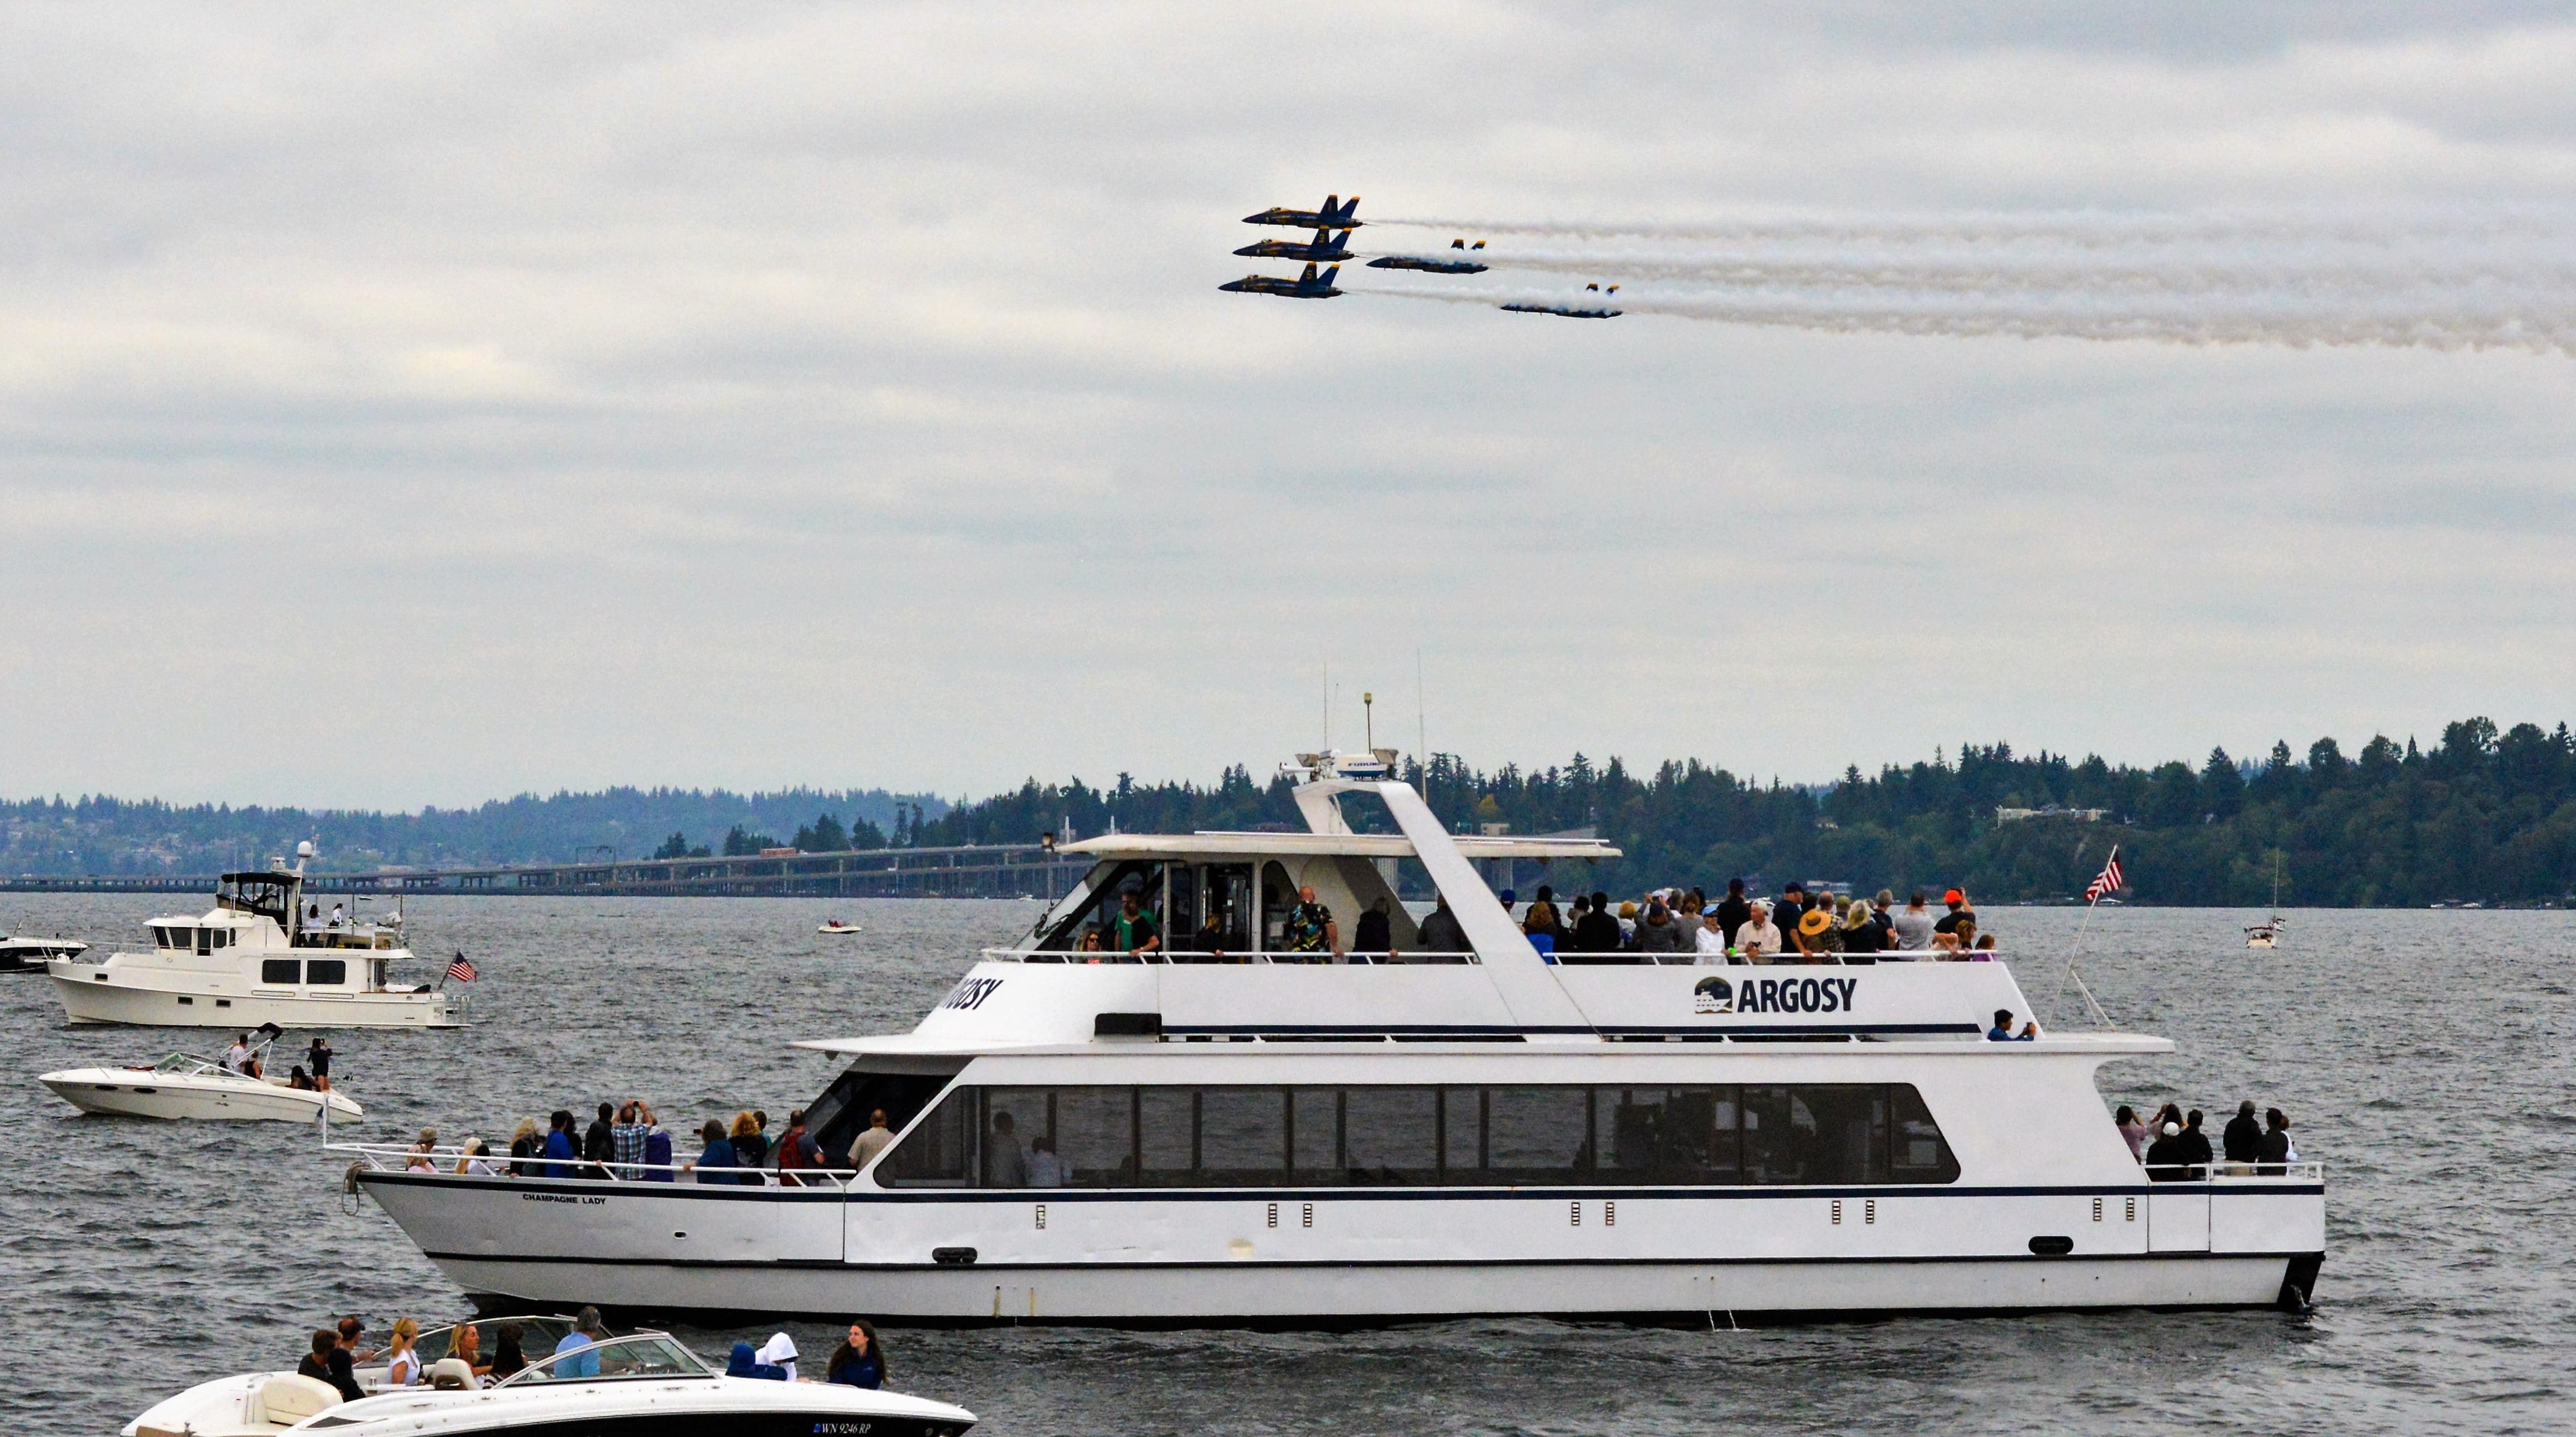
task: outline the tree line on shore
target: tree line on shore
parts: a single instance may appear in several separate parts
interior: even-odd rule
[[[2448,724],[2435,748],[2376,735],[2351,756],[2330,736],[2295,754],[2285,740],[2251,763],[2215,748],[2198,766],[2178,760],[2145,767],[1974,743],[1924,761],[1811,786],[1759,782],[1695,760],[1665,761],[1650,774],[1577,754],[1567,765],[1477,771],[1452,754],[1405,763],[1404,776],[1461,831],[1497,824],[1522,835],[1591,830],[1624,851],[1621,860],[1565,868],[1563,884],[1628,891],[1675,882],[1721,888],[1728,879],[1848,881],[1861,890],[1962,887],[1984,901],[2071,899],[2119,844],[2132,899],[2168,905],[2258,906],[2271,901],[2276,873],[2285,906],[2417,906],[2440,901],[2555,902],[2576,895],[2576,743],[2565,724],[2497,726],[2482,716]],[[1027,781],[1020,789],[956,808],[920,826],[919,843],[1023,843],[1069,824],[1077,834],[1303,827],[1283,777],[1258,782],[1239,764],[1205,787],[1183,782],[1143,784],[1123,772],[1108,788]],[[1356,827],[1384,816],[1349,804]]]
[[[2119,844],[2133,899],[2161,904],[2251,906],[2269,903],[2276,873],[2285,906],[2413,906],[2445,900],[2520,903],[2576,898],[2576,744],[2566,724],[2500,727],[2482,716],[2448,724],[2435,747],[2375,736],[2349,756],[2331,736],[2245,762],[2217,748],[2202,762],[2139,766],[1982,744],[1818,786],[1757,781],[1690,758],[1635,771],[1619,759],[1478,770],[1450,753],[1405,762],[1404,775],[1455,828],[1530,835],[1590,830],[1624,851],[1620,859],[1555,874],[1561,886],[1632,891],[1673,882],[1719,888],[1736,876],[1774,887],[1791,879],[1849,882],[1860,890],[1963,887],[1983,901],[2071,899]],[[394,814],[134,802],[101,797],[0,803],[0,873],[194,872],[256,865],[318,837],[326,869],[580,860],[599,854],[666,857],[1030,842],[1045,834],[1304,828],[1285,780],[1234,765],[1208,786],[1188,782],[1038,783],[953,807],[928,794],[797,789],[761,794],[625,788]],[[1388,828],[1383,812],[1348,806],[1357,826]]]
[[[593,793],[530,794],[473,807],[396,812],[170,803],[97,796],[0,801],[0,874],[204,874],[266,864],[270,857],[292,855],[299,840],[315,839],[325,871],[366,871],[385,865],[429,867],[586,860],[603,853],[629,859],[649,854],[666,833],[708,835],[695,845],[683,838],[681,857],[711,845],[730,830],[751,843],[747,853],[779,844],[765,835],[805,826],[808,841],[818,815],[829,817],[844,847],[856,836],[903,831],[946,805],[930,794],[896,794],[880,789],[832,791],[801,788],[744,794],[722,790],[620,787]]]

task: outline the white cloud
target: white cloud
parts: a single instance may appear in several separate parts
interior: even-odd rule
[[[1807,335],[1634,317],[1592,326],[1358,297],[1299,305],[1219,295],[1251,209],[1359,189],[1369,212],[1680,218],[1759,206],[1918,210],[2359,206],[2381,214],[2576,198],[2564,74],[2576,33],[2516,8],[2427,19],[2318,6],[2186,36],[2039,5],[1934,25],[1914,7],[1834,6],[1767,23],[1676,7],[1326,6],[1260,17],[1176,6],[367,11],[25,8],[0,15],[0,219],[0,508],[16,570],[0,654],[12,690],[64,696],[0,714],[0,787],[405,805],[619,781],[997,786],[1026,773],[1208,773],[1312,739],[1318,666],[1403,708],[1423,649],[1433,743],[1487,761],[1694,754],[1758,772],[1812,777],[1977,737],[2147,759],[2565,710],[2572,361],[2542,357]]]

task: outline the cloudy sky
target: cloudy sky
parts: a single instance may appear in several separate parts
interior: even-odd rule
[[[398,807],[609,783],[995,788],[1029,774],[1205,776],[1238,759],[1262,768],[1321,737],[1325,664],[1340,692],[1334,738],[1355,739],[1364,688],[1403,747],[1427,739],[1483,764],[1684,755],[1803,780],[1977,739],[2143,760],[2497,720],[2570,717],[2576,360],[2558,354],[1819,333],[1638,314],[1602,325],[1360,295],[1310,305],[1223,294],[1252,209],[1359,192],[1369,213],[1682,221],[1730,213],[2212,212],[2258,206],[2395,217],[2576,203],[2576,30],[2542,6],[2137,6],[2098,22],[2094,6],[1317,4],[1265,9],[1120,2],[1095,6],[13,6],[1,12],[0,532],[7,534],[0,790]]]

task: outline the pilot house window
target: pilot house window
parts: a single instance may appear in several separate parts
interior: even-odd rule
[[[262,984],[292,986],[299,982],[301,961],[293,959],[263,959],[261,967],[261,980]]]
[[[345,986],[347,979],[347,960],[317,960],[306,962],[306,983],[311,986]]]

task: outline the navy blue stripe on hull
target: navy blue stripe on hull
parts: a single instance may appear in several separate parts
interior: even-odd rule
[[[829,1259],[691,1260],[423,1251],[433,1261],[766,1272],[794,1270],[864,1273],[907,1272],[963,1273],[968,1272],[1054,1273],[1070,1276],[1093,1272],[1276,1269],[1309,1268],[1363,1270],[1443,1268],[1514,1269],[1584,1267],[1656,1268],[1663,1267],[1914,1265],[1957,1263],[2018,1263],[2282,1260],[2313,1258],[2321,1262],[2321,1252],[2204,1252],[2072,1253],[2053,1257],[2022,1253],[1925,1256],[1563,1258],[1559,1259],[1384,1259],[1370,1260],[1097,1262],[1080,1264],[979,1262],[953,1266],[930,1263],[860,1263]]]
[[[815,1437],[819,1434],[834,1434],[838,1437],[953,1437],[968,1430],[968,1424],[951,1420],[860,1414],[840,1410],[801,1412],[742,1413],[738,1412],[636,1413],[559,1420],[506,1427],[509,1437]]]
[[[1440,1187],[1125,1188],[1110,1190],[1068,1188],[873,1190],[733,1187],[597,1181],[488,1179],[361,1172],[361,1183],[518,1192],[540,1201],[567,1197],[766,1202],[928,1203],[1329,1201],[1488,1201],[1606,1199],[1776,1200],[1822,1198],[1982,1197],[2186,1195],[2204,1191],[2228,1196],[2323,1195],[2323,1183],[2210,1188],[2139,1181],[2122,1184],[1973,1187],[1931,1184],[1829,1187],[1752,1186],[1652,1187],[1593,1185],[1506,1188]]]

